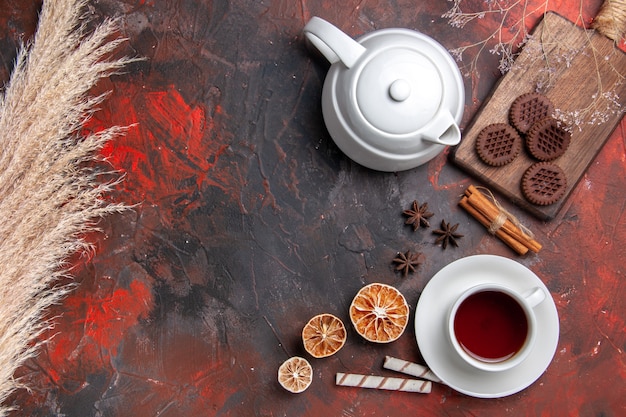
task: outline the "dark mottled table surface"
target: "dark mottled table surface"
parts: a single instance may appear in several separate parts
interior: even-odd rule
[[[489,15],[463,30],[451,26],[442,16],[455,2],[377,1],[93,0],[87,12],[97,20],[105,16],[120,16],[128,41],[123,52],[149,58],[100,83],[97,90],[112,93],[86,129],[135,124],[127,136],[108,145],[103,152],[126,177],[110,198],[137,205],[134,210],[103,220],[103,233],[92,236],[96,251],[75,261],[74,273],[80,285],[49,314],[58,316],[53,338],[18,373],[31,389],[15,393],[8,401],[21,409],[13,415],[54,416],[471,416],[618,416],[626,414],[626,312],[623,250],[626,245],[626,123],[622,120],[555,220],[542,222],[502,202],[534,231],[544,248],[538,253],[520,257],[492,236],[456,204],[468,184],[479,184],[449,161],[449,149],[424,166],[397,173],[379,173],[356,165],[339,151],[324,128],[320,104],[322,85],[329,64],[306,47],[301,30],[311,16],[324,17],[353,37],[383,27],[406,27],[422,31],[452,50],[487,38],[498,28],[498,15]],[[336,372],[394,375],[380,367],[386,354],[423,364],[412,324],[398,341],[381,346],[365,341],[349,326],[346,346],[331,358],[313,359],[303,349],[299,333],[312,315],[332,312],[349,325],[348,306],[356,292],[366,283],[381,282],[397,286],[411,306],[411,324],[420,294],[434,274],[452,261],[474,254],[494,254],[514,259],[535,272],[549,288],[560,317],[560,337],[554,358],[545,373],[527,389],[500,399],[477,399],[436,383],[428,395],[334,386]],[[28,40],[35,30],[41,1],[21,2],[2,0],[0,4],[0,80],[8,81],[19,40]],[[477,64],[465,79],[466,105],[462,128],[467,125],[500,76],[497,56],[489,54],[490,43],[481,54],[476,48],[467,50],[461,64]],[[429,229],[414,231],[404,224],[402,213],[415,200],[429,203],[434,221],[459,222],[460,246],[441,250]],[[308,357],[314,369],[312,386],[302,394],[289,394],[277,384],[277,366],[294,354]],[[600,0],[580,2],[549,2],[572,21],[581,13],[586,24],[597,11]],[[415,273],[403,278],[391,261],[399,251],[419,250],[425,258]],[[488,7],[480,0],[460,2],[465,11],[480,11]],[[529,0],[529,11],[544,3]],[[530,27],[539,16],[529,16]]]

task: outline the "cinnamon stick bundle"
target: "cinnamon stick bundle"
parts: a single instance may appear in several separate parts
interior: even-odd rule
[[[540,243],[526,233],[517,225],[511,220],[511,216],[505,211],[481,192],[474,186],[470,184],[459,203],[459,205],[463,208],[473,217],[477,220],[493,234],[499,238],[519,255],[523,255],[530,251],[537,253],[542,247]]]

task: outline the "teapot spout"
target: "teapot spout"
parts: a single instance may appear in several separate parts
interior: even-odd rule
[[[437,114],[429,124],[425,126],[424,131],[422,134],[422,138],[430,142],[448,146],[453,146],[458,144],[461,139],[461,135],[460,128],[448,110],[442,110]]]
[[[305,26],[303,30],[306,37],[326,58],[332,64],[338,62],[342,62],[347,68],[351,68],[358,60],[361,55],[367,50],[363,46],[350,37],[335,26],[323,19],[313,16]]]

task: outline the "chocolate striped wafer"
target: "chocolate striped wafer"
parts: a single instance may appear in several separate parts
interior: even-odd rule
[[[341,386],[355,387],[399,391],[421,393],[430,393],[432,388],[432,381],[408,379],[389,377],[344,373],[336,373],[336,385]]]
[[[389,356],[386,356],[384,361],[383,368],[395,371],[419,378],[426,379],[431,381],[440,383],[442,382],[428,367],[418,364],[400,359]]]

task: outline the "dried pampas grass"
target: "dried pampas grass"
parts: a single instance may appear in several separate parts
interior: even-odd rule
[[[115,20],[106,20],[88,35],[84,16],[87,0],[44,0],[34,40],[19,51],[10,80],[0,97],[0,404],[4,404],[11,393],[22,386],[13,373],[26,360],[36,355],[42,332],[52,325],[45,319],[47,308],[61,299],[71,287],[60,283],[69,273],[68,257],[89,247],[82,237],[97,228],[96,221],[101,217],[124,209],[124,205],[105,202],[104,197],[114,184],[103,179],[110,177],[94,168],[101,146],[124,132],[124,128],[116,127],[85,137],[80,136],[82,126],[104,96],[90,96],[89,92],[99,79],[117,72],[133,59],[111,57],[124,39],[112,37],[118,29]],[[11,405],[0,405],[0,416],[6,415]]]

